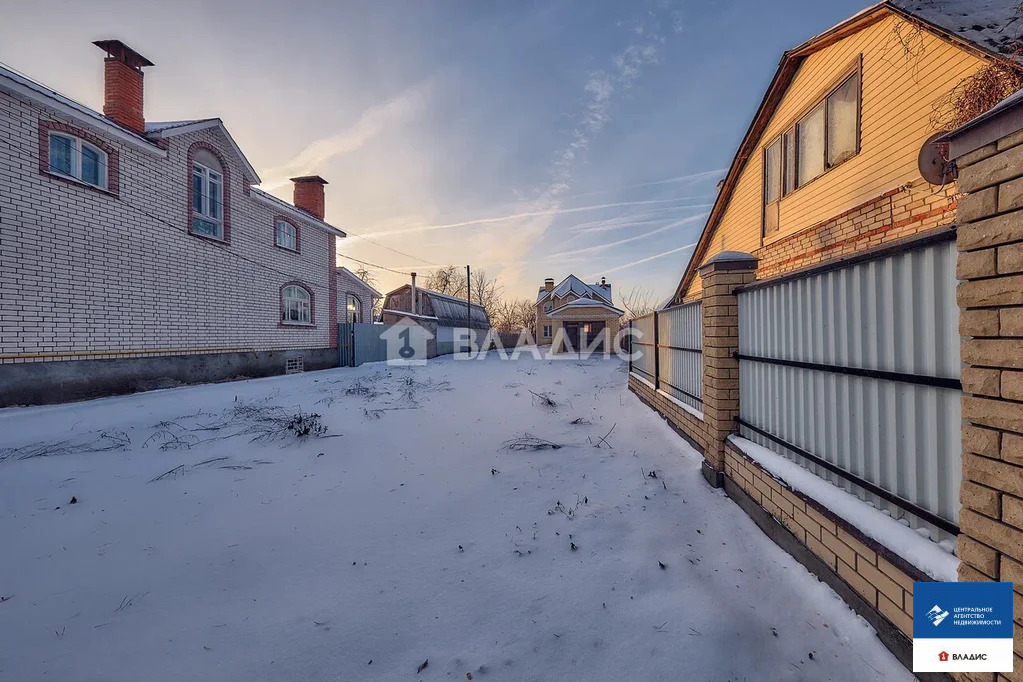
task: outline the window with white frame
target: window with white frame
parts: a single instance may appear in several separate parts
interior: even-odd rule
[[[804,115],[764,148],[764,192],[763,235],[768,236],[780,229],[780,203],[785,196],[823,175],[829,170],[847,161],[858,153],[860,141],[860,74],[857,68],[824,96]]]
[[[97,147],[77,137],[61,133],[50,132],[49,137],[49,172],[101,189],[107,189],[108,157],[106,153]]]
[[[223,174],[218,170],[199,163],[193,163],[192,174],[192,233],[224,240],[223,209]]]
[[[549,301],[544,304],[544,312],[547,313],[551,312],[553,309],[553,301]]]
[[[311,309],[311,294],[306,288],[300,285],[289,285],[284,287],[281,292],[281,307],[282,323],[287,324],[305,325],[312,324]]]
[[[550,325],[544,325],[543,328],[543,337],[546,338],[550,338],[552,334],[552,326]]]
[[[279,247],[294,251],[298,251],[298,234],[296,226],[285,220],[281,219],[277,219],[275,223],[275,244]]]
[[[356,323],[361,322],[361,302],[354,294],[348,294],[346,303],[347,317],[348,322]]]

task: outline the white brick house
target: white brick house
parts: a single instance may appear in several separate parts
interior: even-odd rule
[[[0,406],[68,400],[170,384],[279,373],[300,357],[306,369],[337,366],[336,325],[338,314],[335,246],[346,234],[323,221],[323,183],[317,176],[295,178],[295,207],[251,186],[261,181],[219,119],[147,124],[142,119],[142,68],[151,63],[116,40],[96,43],[106,51],[104,115],[94,112],[17,73],[0,68]]]
[[[340,322],[351,322],[370,323],[374,321],[374,306],[376,300],[383,298],[382,294],[345,267],[337,267],[337,279],[339,318]]]

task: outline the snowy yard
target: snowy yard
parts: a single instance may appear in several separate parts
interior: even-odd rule
[[[626,366],[618,360],[499,360],[492,356],[483,361],[437,360],[415,369],[378,365],[165,391],[52,407],[0,410],[0,680],[446,680],[490,680],[908,680],[912,678],[838,597],[763,535],[735,504],[706,485],[699,472],[699,456],[626,389]],[[283,419],[298,412],[321,414],[326,433],[298,438]],[[557,449],[514,449],[512,440],[528,434],[563,446]]]

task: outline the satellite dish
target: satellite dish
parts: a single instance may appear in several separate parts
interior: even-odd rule
[[[929,183],[933,185],[944,185],[956,179],[955,166],[949,162],[949,147],[948,142],[939,142],[935,141],[944,134],[939,133],[932,136],[923,144],[918,157],[918,166],[922,177]]]

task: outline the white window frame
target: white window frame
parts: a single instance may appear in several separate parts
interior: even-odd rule
[[[301,326],[312,326],[312,293],[305,287],[298,284],[290,284],[281,289],[281,323],[286,325]],[[293,319],[292,314],[293,310],[297,319]],[[295,294],[301,291],[304,296]]]
[[[53,174],[92,187],[107,191],[109,159],[107,153],[95,145],[73,135],[61,132],[50,131],[47,139],[49,159],[48,171]],[[55,169],[53,165],[52,142],[54,138],[61,138],[69,141],[72,146],[72,153],[70,174]],[[97,153],[98,161],[97,183],[93,183],[83,179],[82,174],[82,151],[83,147]]]
[[[197,162],[193,162],[191,177],[193,195],[192,200],[192,232],[198,235],[223,240],[224,234],[223,212],[225,199],[224,194],[224,177],[222,172],[215,170]],[[209,201],[211,185],[217,185],[220,189],[220,203],[219,208]],[[196,229],[196,221],[208,224],[212,224],[215,228],[212,234],[203,229]],[[201,191],[196,198],[195,193],[195,179],[198,174],[201,184]],[[199,205],[198,210],[196,206],[197,197]]]
[[[298,228],[287,220],[277,219],[275,222],[275,245],[283,249],[298,252]],[[282,237],[287,237],[287,239],[282,239]],[[282,233],[282,226],[284,229]]]
[[[346,318],[345,322],[352,322],[352,315],[353,309],[356,313],[356,323],[363,322],[362,307],[361,300],[355,295],[349,292],[346,296]],[[355,305],[353,308],[353,301]]]
[[[543,325],[543,338],[550,338],[552,335],[552,325]]]

